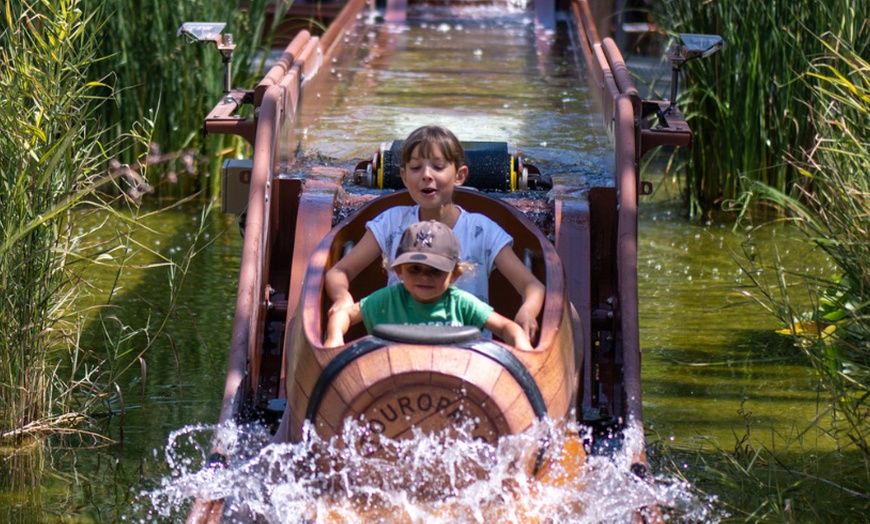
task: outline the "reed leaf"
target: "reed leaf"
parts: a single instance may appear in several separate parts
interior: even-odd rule
[[[0,304],[0,433],[26,427],[51,415],[48,406],[60,386],[53,382],[51,355],[62,336],[61,318],[73,296],[65,292],[67,261],[65,255],[69,250],[70,209],[95,187],[94,182],[101,179],[100,158],[93,155],[94,144],[101,139],[99,129],[91,125],[99,99],[87,77],[88,67],[95,60],[96,36],[86,29],[91,20],[75,8],[79,2],[64,0],[52,3],[7,2],[4,15],[8,24],[0,37],[0,60],[5,66],[0,73],[0,125],[5,130],[0,140],[0,270],[4,299]]]
[[[856,49],[866,47],[868,10],[866,2],[835,0],[828,2],[804,2],[733,0],[697,3],[686,0],[667,0],[656,10],[657,22],[674,33],[707,33],[721,35],[729,47],[707,59],[688,62],[683,68],[685,82],[679,102],[695,134],[694,142],[687,159],[687,205],[690,215],[699,217],[740,196],[752,182],[759,182],[785,192],[800,179],[794,165],[787,159],[796,157],[811,146],[814,135],[811,100],[816,79],[802,76],[814,59],[827,53],[826,45],[816,36],[828,32],[854,44]]]
[[[123,164],[117,159],[146,149],[151,140],[153,119],[134,123],[127,133],[120,133],[104,119],[103,109],[116,94],[107,74],[95,73],[94,65],[102,63],[100,30],[107,26],[102,10],[79,0],[56,0],[37,2],[7,2],[3,15],[7,23],[0,35],[0,125],[5,130],[0,139],[0,280],[4,297],[0,304],[0,441],[20,442],[86,418],[98,410],[124,409],[113,404],[119,398],[120,380],[135,365],[143,371],[145,354],[166,323],[165,319],[131,328],[112,304],[122,282],[121,275],[135,269],[136,252],[149,254],[150,261],[138,266],[143,269],[165,266],[173,269],[175,287],[162,314],[171,317],[194,247],[179,261],[168,260],[132,238],[154,212],[139,212],[138,200],[148,187],[146,163]],[[108,289],[96,289],[89,279],[91,267],[108,264],[118,275]],[[105,327],[102,343],[82,348],[81,330],[91,318]],[[82,231],[83,220],[96,225]],[[93,297],[106,296],[104,303]]]
[[[816,37],[825,53],[813,58],[802,80],[811,88],[812,125],[817,134],[809,148],[787,159],[800,178],[789,193],[755,181],[747,181],[744,207],[760,202],[770,203],[787,213],[808,242],[825,252],[842,273],[833,275],[802,275],[801,279],[815,297],[813,311],[801,311],[789,306],[789,289],[780,285],[776,292],[758,278],[754,278],[755,298],[767,305],[767,309],[784,312],[779,316],[796,343],[820,377],[829,397],[837,430],[860,451],[870,473],[870,311],[870,179],[867,175],[870,171],[870,63],[866,60],[870,29],[866,25],[861,33],[849,33],[857,38],[857,44],[829,31]],[[768,266],[751,268],[746,271],[781,274],[779,260]]]

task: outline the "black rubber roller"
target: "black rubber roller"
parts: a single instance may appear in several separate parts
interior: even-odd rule
[[[482,190],[493,190],[510,191],[518,189],[518,179],[522,176],[520,162],[517,153],[504,142],[462,142],[466,157],[465,162],[469,169],[469,175],[464,185]],[[373,180],[375,186],[385,189],[399,189],[403,187],[400,175],[402,139],[382,144],[376,168],[376,180]]]

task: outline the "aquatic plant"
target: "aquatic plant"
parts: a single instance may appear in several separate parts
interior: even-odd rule
[[[62,0],[31,5],[21,2],[6,3],[5,28],[0,37],[0,125],[5,130],[0,142],[0,271],[4,299],[0,303],[0,441],[17,442],[49,432],[75,428],[96,411],[108,413],[123,411],[123,393],[118,380],[131,370],[146,372],[144,356],[172,313],[187,266],[200,247],[197,234],[179,262],[171,260],[136,242],[135,233],[152,214],[139,210],[139,199],[150,190],[143,169],[120,163],[117,158],[134,147],[150,143],[152,122],[137,123],[123,136],[110,134],[99,110],[114,86],[93,79],[92,64],[100,60],[97,43],[104,20],[99,9],[85,16],[78,0]],[[167,302],[153,321],[134,327],[114,307],[116,292],[131,270],[168,267],[171,282]],[[102,324],[100,342],[84,346],[81,341],[82,327],[93,319]],[[104,288],[96,286],[91,274],[96,265],[113,269],[117,277]],[[144,252],[153,259],[139,262]]]
[[[731,1],[691,4],[678,0],[665,2],[660,24],[677,32],[722,34],[729,48],[707,59],[685,66],[687,78],[681,103],[697,136],[687,155],[687,196],[691,215],[697,217],[725,204],[748,229],[788,223],[790,231],[827,255],[838,269],[826,274],[797,272],[774,246],[757,246],[750,239],[735,258],[748,284],[738,291],[755,301],[781,322],[781,332],[794,340],[793,349],[814,369],[824,395],[816,419],[808,420],[805,428],[763,428],[776,434],[796,435],[784,449],[772,449],[751,433],[747,415],[745,434],[735,434],[734,448],[682,450],[654,444],[649,451],[670,472],[680,471],[699,489],[716,493],[735,520],[830,521],[854,518],[868,509],[870,478],[870,348],[867,343],[870,338],[870,245],[867,241],[870,158],[868,154],[870,114],[870,69],[867,62],[870,34],[866,2],[834,1],[823,4]],[[824,434],[835,443],[836,451],[817,450],[804,439],[809,432]]]
[[[870,40],[870,28],[865,25],[848,39],[831,32],[816,37],[827,52],[813,59],[804,76],[805,83],[814,87],[808,105],[813,107],[812,122],[817,133],[811,146],[790,158],[789,162],[802,178],[790,194],[756,183],[748,183],[743,207],[758,203],[772,204],[783,211],[808,243],[827,254],[842,273],[835,276],[785,273],[778,259],[767,265],[747,258],[741,262],[752,285],[744,291],[782,321],[785,330],[815,370],[828,394],[835,428],[863,457],[866,478],[870,479],[870,315],[870,243],[866,240],[870,226],[870,100],[870,63],[866,58]],[[812,302],[810,309],[792,300],[796,286],[809,292]]]
[[[45,423],[48,416],[47,408],[63,390],[55,383],[52,354],[68,334],[61,324],[73,298],[67,285],[70,256],[76,249],[69,218],[73,208],[83,205],[87,195],[114,178],[100,167],[104,152],[115,147],[101,142],[100,129],[93,125],[100,98],[96,92],[105,85],[88,79],[88,64],[95,60],[96,37],[87,27],[100,21],[84,17],[74,1],[64,1],[54,5],[38,4],[32,8],[21,2],[6,3],[2,41],[0,124],[4,130],[0,145],[0,214],[0,275],[4,297],[0,307],[0,435],[20,434],[31,424]],[[56,415],[51,423],[64,423]]]
[[[186,2],[103,0],[84,4],[82,10],[106,12],[105,24],[91,29],[99,33],[97,52],[103,58],[93,65],[96,78],[108,78],[116,88],[110,93],[114,103],[101,105],[99,117],[107,124],[107,133],[115,140],[139,122],[149,119],[154,123],[151,142],[128,152],[120,160],[131,165],[146,155],[143,161],[150,164],[148,181],[160,195],[180,197],[202,190],[211,198],[219,195],[220,183],[218,173],[225,155],[240,155],[248,148],[244,140],[229,134],[205,138],[201,131],[203,118],[223,96],[224,70],[220,55],[212,45],[190,45],[176,33],[185,21],[226,22],[225,34],[232,34],[236,45],[232,63],[232,87],[251,85],[252,79],[260,77],[268,50],[290,1],[260,2],[199,0]]]
[[[686,195],[689,214],[696,218],[716,209],[724,202],[735,199],[754,181],[786,192],[799,175],[796,167],[785,159],[800,156],[801,150],[810,147],[815,133],[809,104],[815,79],[799,80],[812,61],[826,51],[816,35],[829,31],[847,41],[853,37],[866,39],[867,4],[850,0],[814,2],[732,0],[700,3],[687,0],[667,0],[654,10],[658,25],[675,33],[706,33],[722,35],[728,47],[707,59],[689,62],[682,68],[685,85],[681,88],[680,105],[695,135],[693,144],[686,153]]]
[[[698,447],[679,447],[652,431],[648,432],[648,457],[654,468],[663,470],[693,487],[698,494],[714,501],[714,507],[723,517],[722,522],[853,522],[856,516],[865,513],[870,502],[867,493],[867,479],[862,474],[860,452],[819,450],[817,437],[828,440],[819,423],[832,412],[823,408],[815,419],[806,421],[806,425],[791,427],[758,427],[758,418],[742,403],[738,413],[742,420],[742,428],[734,431],[732,445],[721,445],[711,439],[697,439]],[[771,436],[779,443],[771,443]]]

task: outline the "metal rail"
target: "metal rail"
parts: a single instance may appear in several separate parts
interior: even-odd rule
[[[586,411],[605,405],[613,413],[621,413],[625,416],[624,425],[642,430],[641,350],[639,336],[638,294],[637,285],[638,198],[650,187],[640,181],[639,172],[640,159],[648,151],[658,146],[686,146],[691,143],[692,133],[678,109],[667,101],[647,101],[640,98],[625,62],[615,42],[610,38],[600,39],[587,0],[571,0],[571,9],[577,26],[580,46],[586,59],[592,85],[597,90],[602,108],[603,124],[614,144],[615,178],[615,195],[597,198],[615,198],[616,209],[615,256],[615,297],[601,296],[603,302],[591,305],[593,317],[608,319],[593,327],[604,332],[594,344],[601,348],[603,336],[615,337],[614,358],[595,361],[595,354],[587,358],[586,377],[589,381],[581,392],[581,405]],[[610,373],[621,373],[622,398],[603,399],[601,392],[595,390],[594,375],[602,373],[605,366],[611,367]],[[650,521],[661,521],[661,514],[653,508],[643,517]],[[641,449],[634,462],[646,465],[645,450]],[[596,282],[601,275],[590,275],[591,281]],[[594,246],[590,249],[607,250],[606,246]],[[657,118],[648,122],[650,114]],[[590,201],[597,197],[591,194]]]

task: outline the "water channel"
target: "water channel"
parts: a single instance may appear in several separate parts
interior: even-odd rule
[[[306,159],[350,168],[373,153],[383,141],[401,138],[421,124],[436,123],[452,128],[463,141],[509,141],[546,175],[570,178],[578,188],[607,183],[611,155],[606,137],[600,132],[581,63],[565,33],[536,34],[527,13],[475,8],[474,18],[438,18],[391,29],[371,21],[360,22],[362,44],[354,60],[330,64],[327,73],[336,79],[335,93],[324,97],[322,112],[316,121],[301,121],[300,155]],[[159,216],[153,225],[157,233],[144,235],[140,241],[177,260],[200,226],[209,245],[193,259],[179,301],[182,306],[169,331],[173,339],[158,343],[148,356],[147,380],[132,376],[126,387],[125,416],[111,416],[98,423],[114,443],[93,449],[90,438],[57,436],[46,451],[19,454],[0,466],[4,494],[0,501],[0,520],[5,522],[176,521],[183,519],[184,508],[172,505],[208,483],[199,472],[220,411],[242,242],[233,217],[214,212],[202,217],[198,205],[188,204]],[[798,435],[819,412],[819,395],[810,369],[800,364],[772,331],[778,327],[761,309],[733,292],[745,283],[731,255],[747,241],[747,232],[731,230],[730,224],[691,224],[682,219],[677,202],[660,194],[642,203],[640,215],[639,272],[644,411],[647,439],[689,450],[709,446],[729,447],[744,432],[745,412],[770,447],[796,446],[795,441],[827,448],[823,435]],[[164,269],[126,275],[119,305],[144,321],[154,304],[163,304],[169,291]],[[685,514],[716,522],[721,515],[688,487],[666,480],[654,499],[683,500]],[[824,262],[786,241],[785,258],[807,266]],[[626,515],[624,508],[577,521],[595,522]],[[286,497],[273,515],[290,515],[292,497]],[[630,498],[615,498],[628,506]]]

